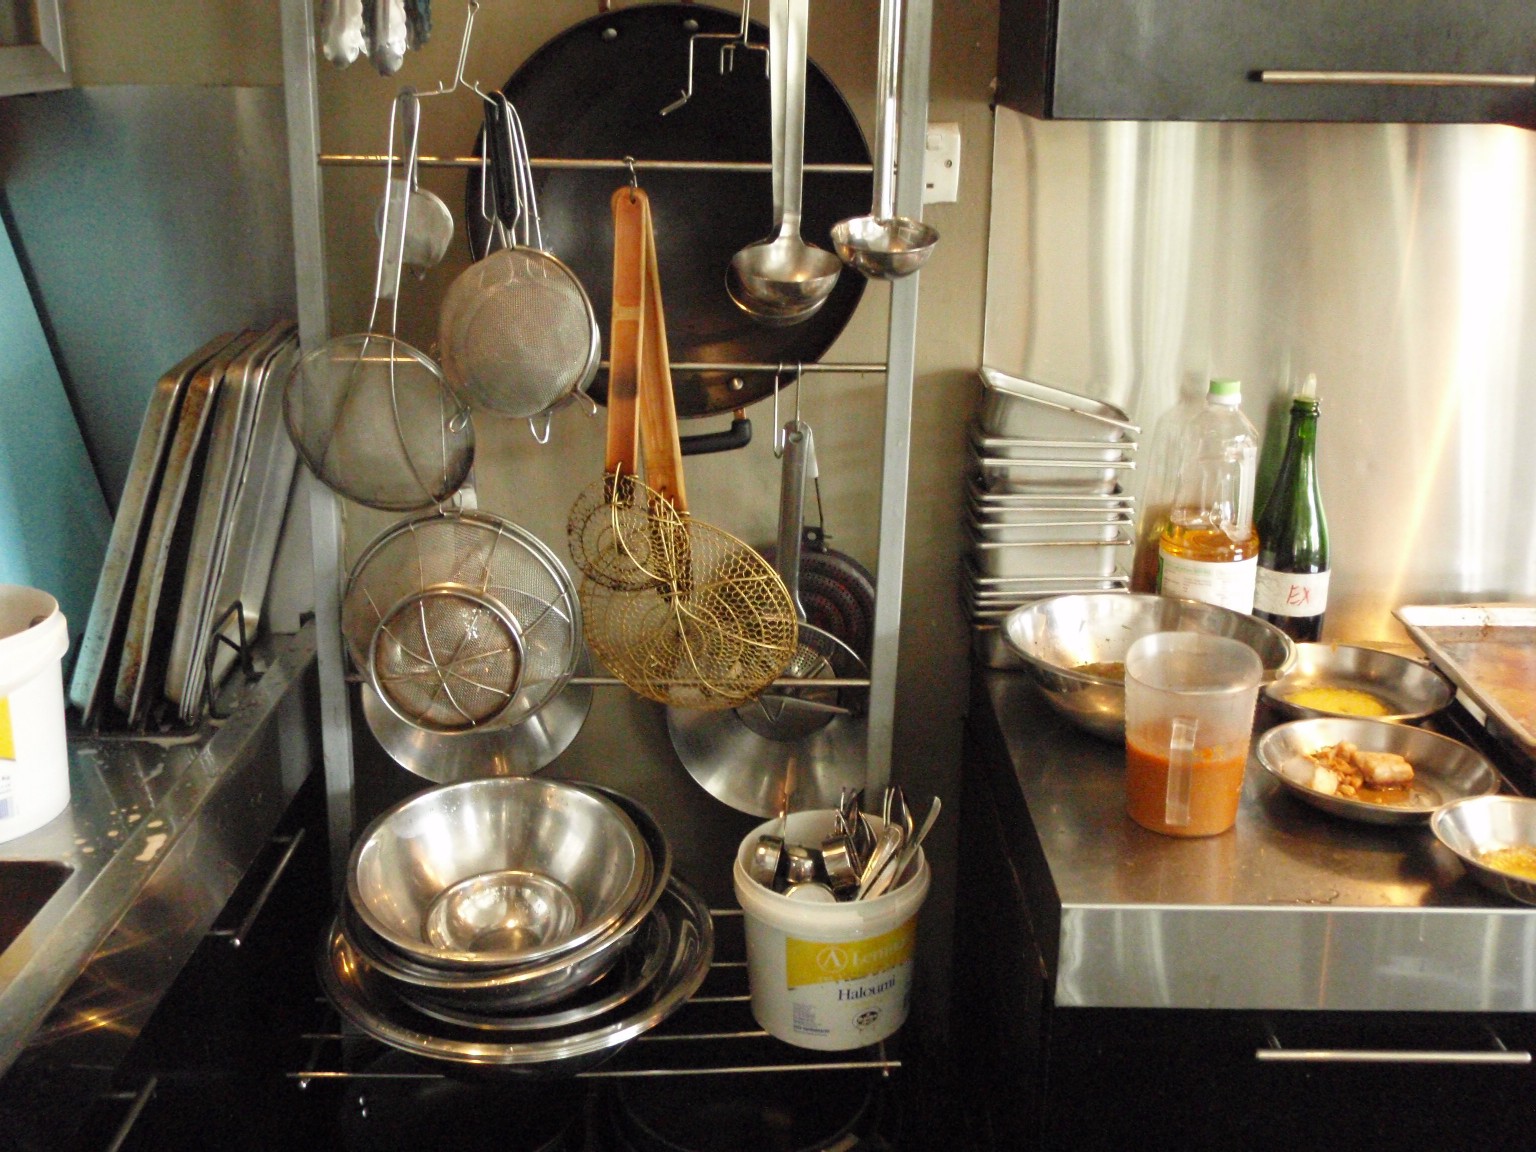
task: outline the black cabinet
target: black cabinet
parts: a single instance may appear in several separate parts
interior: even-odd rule
[[[1536,1016],[1505,1013],[1285,1011],[1057,1007],[1055,1000],[1062,908],[1033,820],[1060,820],[1060,813],[1031,814],[991,703],[984,689],[973,690],[962,777],[954,977],[954,1052],[982,1152],[1078,1152],[1135,1148],[1217,1152],[1347,1148],[1354,1152],[1526,1150],[1536,1145]]]
[[[1000,0],[998,101],[1034,116],[1070,119],[1234,120],[1409,122],[1492,122],[1536,126],[1536,5],[1526,0],[1300,0],[1266,4],[1240,0]]]

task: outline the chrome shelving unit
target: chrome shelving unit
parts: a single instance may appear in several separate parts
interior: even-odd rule
[[[891,283],[885,363],[795,365],[807,371],[883,371],[886,378],[874,634],[870,665],[866,787],[879,791],[890,781],[903,575],[919,274]],[[326,154],[322,150],[318,107],[316,21],[309,0],[282,0],[282,29],[300,344],[307,352],[330,337],[324,255],[322,165],[382,164],[387,156]],[[339,619],[344,577],[341,499],[311,480],[308,484],[310,525],[313,551],[323,747],[333,862],[333,881],[339,889],[355,824],[352,733]],[[907,0],[904,7],[904,61],[899,98],[899,138],[895,211],[901,215],[920,217],[928,87],[932,0]],[[581,164],[644,171],[663,163],[618,157]],[[473,157],[435,157],[422,162],[446,167],[480,163]],[[573,164],[554,157],[534,160],[534,167]],[[734,167],[767,173],[768,165],[743,163]]]

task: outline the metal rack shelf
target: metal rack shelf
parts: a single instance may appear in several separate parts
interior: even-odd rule
[[[721,958],[716,954],[702,988],[669,1021],[631,1041],[603,1066],[578,1074],[573,1078],[590,1081],[688,1076],[785,1073],[810,1070],[871,1071],[886,1077],[903,1066],[901,1060],[892,1056],[884,1042],[853,1051],[823,1053],[791,1047],[759,1028],[750,1016],[745,960]],[[284,1072],[284,1076],[302,1090],[321,1082],[383,1080],[433,1080],[453,1078],[452,1070],[424,1066],[420,1071],[372,1072],[366,1067],[372,1056],[389,1050],[385,1046],[345,1027],[329,1002],[320,996],[321,1023],[297,1038],[310,1046],[304,1068]],[[739,1050],[740,1058],[725,1064],[716,1059],[690,1059],[704,1054],[702,1046],[722,1043]],[[743,913],[737,908],[710,909],[714,921],[740,922]],[[727,951],[740,952],[740,942],[733,932],[724,945]]]
[[[850,365],[795,365],[796,371],[882,372],[885,379],[875,608],[871,649],[865,785],[877,792],[889,783],[893,748],[913,390],[919,274],[890,283],[885,363]],[[320,346],[330,335],[324,248],[322,168],[384,164],[384,155],[325,153],[320,140],[316,26],[309,0],[282,0],[281,17],[300,342],[305,351]],[[345,874],[346,854],[355,829],[352,733],[345,658],[340,637],[340,603],[343,580],[343,516],[340,498],[313,486],[309,503],[321,693],[321,726],[327,786],[334,886],[339,890]],[[894,160],[896,214],[921,216],[933,0],[906,0],[900,42],[904,47],[897,110],[899,148]],[[533,167],[701,171],[725,169],[768,173],[771,165],[625,158],[587,160],[540,158]],[[481,163],[475,157],[433,157],[420,161],[428,166],[467,167]],[[806,165],[806,172],[869,172],[870,164]],[[455,86],[462,84],[462,52]],[[737,370],[727,366],[708,365],[711,370]]]

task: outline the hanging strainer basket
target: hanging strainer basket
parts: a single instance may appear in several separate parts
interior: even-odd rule
[[[575,671],[581,648],[582,620],[575,587],[559,559],[541,541],[518,525],[484,512],[452,511],[431,514],[397,523],[369,545],[354,567],[342,603],[342,633],[354,666],[372,678],[382,698],[403,719],[435,731],[510,725],[525,721],[558,694]],[[449,703],[447,685],[453,685],[456,703]]]

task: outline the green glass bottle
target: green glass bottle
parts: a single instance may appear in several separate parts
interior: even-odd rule
[[[1254,614],[1282,629],[1297,642],[1309,642],[1319,640],[1327,604],[1329,576],[1329,539],[1316,468],[1316,440],[1319,409],[1315,377],[1309,376],[1292,402],[1286,447],[1276,480],[1255,526],[1260,540]]]

